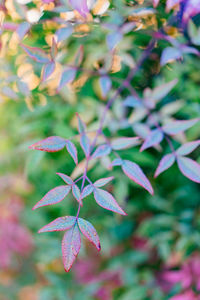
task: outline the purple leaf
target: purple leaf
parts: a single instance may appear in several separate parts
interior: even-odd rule
[[[110,210],[114,212],[118,213],[122,215],[127,215],[121,208],[116,201],[112,195],[106,191],[98,188],[95,188],[94,191],[94,197],[97,203],[102,207],[108,210]]]
[[[32,47],[26,46],[22,44],[21,45],[21,46],[28,55],[29,57],[38,62],[41,63],[45,64],[50,62],[49,58],[45,52],[39,48],[35,47]]]
[[[135,146],[139,144],[139,138],[137,137],[121,137],[123,138],[118,138],[111,141],[111,146],[113,150],[120,150],[129,148]]]
[[[158,175],[166,170],[172,166],[175,161],[175,155],[173,154],[168,154],[164,156],[159,163],[159,164],[156,170],[154,177],[157,177]]]
[[[143,107],[143,105],[140,99],[138,98],[136,98],[132,96],[129,96],[124,100],[123,105],[125,106],[137,108],[139,107]]]
[[[84,17],[86,17],[89,11],[87,4],[87,0],[69,0],[69,2],[73,9],[78,11],[80,14],[81,15]]]
[[[77,163],[78,165],[77,150],[75,146],[71,141],[67,140],[67,142],[66,147],[68,152],[71,156],[73,159],[76,165]]]
[[[48,205],[56,204],[60,202],[67,196],[71,189],[71,186],[63,185],[61,186],[59,186],[51,190],[33,207],[33,211],[34,210],[40,207]]]
[[[87,158],[89,156],[90,152],[90,143],[89,139],[85,133],[82,133],[80,139],[80,144]]]
[[[102,178],[96,181],[94,184],[95,187],[101,187],[105,185],[111,181],[111,179],[112,181],[114,177],[112,176],[113,177],[103,178]]]
[[[111,164],[110,166],[113,167],[114,166],[118,166],[122,165],[123,162],[122,159],[116,158],[118,159],[114,159]]]
[[[56,219],[50,223],[41,228],[38,232],[41,233],[45,232],[60,231],[64,231],[70,228],[75,224],[76,220],[76,218],[72,216],[66,216],[64,217],[60,217]]]
[[[42,81],[44,81],[48,79],[54,71],[55,69],[55,62],[52,61],[44,65],[42,72]]]
[[[81,218],[78,218],[78,224],[81,231],[84,236],[96,247],[99,252],[101,249],[99,238],[97,233],[95,229],[91,223]]]
[[[86,130],[86,125],[85,124],[81,119],[78,113],[76,113],[76,114],[78,121],[78,130],[80,134],[85,132]]]
[[[174,135],[184,131],[188,129],[197,123],[199,120],[197,117],[196,119],[188,120],[178,120],[165,125],[165,126],[162,127],[165,132],[170,135]]]
[[[111,150],[111,147],[110,146],[105,144],[106,145],[102,145],[98,146],[92,156],[92,159],[99,158],[110,154]]]
[[[155,130],[152,130],[145,140],[140,150],[141,151],[145,150],[145,149],[149,148],[158,144],[163,140],[164,136],[163,132],[162,131],[158,129],[153,129]]]
[[[181,58],[182,57],[182,53],[179,49],[172,47],[168,47],[164,49],[162,53],[161,59],[160,63],[162,67],[163,66],[168,63]]]
[[[67,184],[72,185],[74,183],[72,179],[68,176],[66,174],[60,173],[55,173],[62,178]]]
[[[72,191],[73,195],[77,201],[81,203],[82,206],[82,204],[81,195],[79,187],[75,184],[73,184],[72,187]]]
[[[95,188],[91,185],[87,185],[83,190],[81,194],[81,199],[85,198],[86,197],[92,193],[94,189]]]
[[[153,189],[149,181],[145,175],[142,170],[137,164],[127,160],[124,160],[122,164],[122,169],[125,174],[132,180],[143,187],[151,194],[153,194]]]
[[[115,31],[113,32],[112,32],[108,34],[106,39],[109,50],[113,50],[116,46],[121,40],[123,36],[121,32],[119,31]]]
[[[61,76],[60,83],[59,81],[58,91],[62,89],[67,83],[71,83],[74,79],[76,75],[76,70],[72,68],[68,68],[64,70]]]
[[[76,223],[75,225],[68,230],[64,235],[62,242],[62,250],[63,262],[66,273],[67,272],[71,269],[72,265],[76,258],[80,250],[81,246],[81,238],[78,226]]]
[[[177,151],[176,150],[177,155],[187,155],[194,151],[200,144],[200,140],[196,140],[198,141],[189,142],[185,144],[184,144],[180,147],[179,147]]]
[[[111,88],[112,84],[112,83],[111,79],[107,76],[103,76],[98,80],[100,80],[100,84],[102,96],[103,98],[107,98],[106,97]]]
[[[65,147],[66,143],[66,141],[65,139],[58,136],[51,136],[34,144],[28,147],[31,149],[44,151],[49,152],[56,152],[61,150]]]
[[[177,162],[180,170],[184,176],[185,176],[191,180],[195,182],[200,183],[200,164],[199,164],[191,159],[186,157],[181,157],[181,156],[177,158]]]
[[[68,38],[73,32],[73,27],[69,25],[69,26],[61,28],[56,31],[57,41],[59,42],[64,40]]]
[[[22,40],[30,28],[30,24],[27,22],[23,22],[21,23],[20,23],[16,31],[20,39],[21,40]]]

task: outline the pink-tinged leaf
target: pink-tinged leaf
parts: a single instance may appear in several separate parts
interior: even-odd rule
[[[81,119],[78,113],[76,113],[76,116],[78,120],[78,130],[80,134],[84,133],[86,130],[86,125]]]
[[[122,164],[122,169],[125,174],[132,180],[143,187],[151,194],[153,194],[153,189],[149,181],[145,175],[142,170],[137,164],[127,160],[124,160]]]
[[[136,98],[132,96],[129,96],[124,100],[123,105],[125,106],[137,108],[139,107],[143,107],[143,104],[139,98]]]
[[[111,88],[112,84],[112,83],[111,79],[107,76],[102,76],[102,78],[101,76],[99,80],[100,84],[101,92],[103,98],[107,98],[106,97]]]
[[[57,44],[54,37],[53,36],[52,43],[52,44],[50,52],[52,60],[55,61],[55,59],[57,55],[58,50],[57,45]]]
[[[16,31],[21,41],[23,39],[26,34],[29,30],[30,28],[30,24],[27,22],[24,22],[20,23]]]
[[[42,70],[42,81],[45,81],[46,80],[51,76],[55,69],[55,62],[53,61],[50,62],[44,65],[43,69]]]
[[[56,204],[60,202],[67,196],[71,189],[71,186],[63,185],[64,186],[59,186],[51,190],[33,207],[33,211],[34,210],[40,207],[48,205]]]
[[[81,15],[84,17],[86,17],[89,12],[89,10],[87,4],[87,0],[69,0],[69,2],[73,9],[78,11],[80,14]]]
[[[87,158],[89,156],[90,152],[90,143],[89,139],[85,133],[82,133],[80,139],[80,144]]]
[[[119,138],[112,140],[111,145],[112,149],[114,150],[118,150],[127,149],[131,147],[135,146],[139,144],[139,138],[137,137],[121,137],[123,138]]]
[[[76,74],[76,70],[72,68],[67,68],[69,69],[65,69],[62,74],[61,77],[58,88],[58,91],[62,89],[67,83],[71,83],[75,78]]]
[[[62,41],[66,39],[70,36],[71,36],[73,32],[73,28],[70,24],[69,26],[61,28],[56,31],[57,40],[58,42]]]
[[[40,63],[41,63],[45,64],[50,62],[48,55],[42,50],[41,49],[36,47],[32,47],[26,46],[22,44],[21,46],[31,59],[32,59]]]
[[[77,150],[75,146],[71,141],[67,140],[67,142],[66,147],[68,152],[71,156],[73,159],[76,165],[77,164],[78,164]]]
[[[72,191],[73,195],[77,201],[81,203],[82,205],[81,195],[79,187],[75,184],[73,184],[72,187]]]
[[[61,150],[65,147],[66,143],[66,140],[58,136],[52,136],[38,142],[28,147],[31,149],[43,151],[50,152],[56,152]]]
[[[114,212],[118,213],[122,215],[127,215],[121,208],[116,201],[112,195],[106,191],[98,188],[95,188],[94,191],[94,197],[97,203],[102,207],[108,210],[110,210]]]
[[[200,140],[196,140],[198,141],[189,142],[185,144],[184,144],[180,147],[179,147],[177,151],[176,150],[177,155],[183,155],[181,156],[187,155],[194,151],[200,144]]]
[[[161,66],[163,66],[168,63],[173,62],[175,60],[182,58],[182,53],[179,49],[172,47],[168,47],[163,50],[160,62]]]
[[[102,145],[98,146],[92,156],[92,159],[94,159],[109,155],[111,151],[111,147],[110,146],[105,144],[106,145]]]
[[[195,182],[200,183],[200,164],[199,164],[191,159],[186,157],[181,157],[181,156],[177,158],[177,162],[180,170],[184,176],[185,176],[191,180]]]
[[[78,224],[81,231],[84,236],[96,247],[99,252],[101,249],[99,238],[97,233],[95,229],[91,223],[81,218],[78,218]]]
[[[188,120],[180,120],[174,121],[162,127],[164,131],[165,132],[170,135],[174,135],[184,131],[188,129],[197,123],[199,120],[197,117],[196,119]]]
[[[105,185],[111,181],[111,179],[112,181],[114,177],[112,176],[113,177],[103,178],[102,178],[96,181],[94,184],[95,187],[101,187]]]
[[[66,273],[67,272],[71,269],[72,265],[76,258],[80,250],[81,246],[81,238],[78,226],[76,223],[75,225],[68,230],[64,235],[62,242],[62,250],[63,262]]]
[[[55,173],[62,178],[67,184],[72,185],[74,183],[72,179],[70,179],[72,178],[66,175],[67,174],[59,173]]]
[[[122,159],[116,158],[118,159],[114,159],[112,162],[110,166],[112,167],[115,166],[121,166],[123,162]]]
[[[83,45],[80,45],[80,46],[75,54],[74,61],[74,65],[76,66],[80,66],[81,62],[82,63],[84,56],[84,49]]]
[[[123,36],[121,32],[119,31],[116,31],[112,32],[108,34],[106,39],[109,50],[113,50],[121,40]]]
[[[156,170],[154,178],[155,177],[156,177],[163,172],[172,166],[175,161],[175,157],[174,154],[168,154],[164,156],[159,163],[159,164]]]
[[[164,136],[163,132],[158,129],[153,129],[155,130],[152,130],[145,140],[140,150],[141,151],[145,150],[145,149],[149,148],[158,144],[163,140]]]
[[[83,190],[81,194],[81,199],[82,199],[88,196],[93,192],[94,188],[92,185],[87,185]]]
[[[50,223],[41,228],[38,232],[41,233],[45,232],[60,231],[64,231],[70,228],[75,224],[76,220],[76,218],[72,216],[66,216],[64,217],[60,217],[56,219]]]

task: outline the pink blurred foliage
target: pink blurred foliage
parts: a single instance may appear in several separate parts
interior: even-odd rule
[[[74,267],[74,271],[75,277],[78,283],[83,284],[93,284],[98,283],[99,285],[93,296],[100,300],[108,300],[112,299],[112,294],[113,290],[122,286],[121,271],[119,270],[115,270],[99,271],[99,269],[101,265],[101,259],[99,256],[92,254],[89,259],[79,259],[75,265]]]
[[[23,226],[20,222],[19,215],[23,208],[23,204],[21,200],[15,196],[12,200],[0,203],[0,212],[1,210],[0,219],[0,268],[7,268],[11,267],[13,254],[17,254],[21,256],[28,255],[31,251],[33,247],[33,243],[31,235],[27,228]]]

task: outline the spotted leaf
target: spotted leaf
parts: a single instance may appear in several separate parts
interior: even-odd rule
[[[67,140],[66,145],[67,150],[69,154],[70,154],[73,159],[76,165],[77,164],[78,164],[77,150],[75,146],[71,141]]]
[[[78,224],[81,231],[84,236],[96,247],[99,252],[101,249],[99,238],[97,233],[95,229],[91,223],[81,218],[78,218]]]
[[[64,231],[70,228],[75,224],[76,220],[76,218],[72,216],[66,216],[64,217],[60,217],[56,219],[50,223],[41,228],[38,232],[40,233],[45,232],[60,231]]]
[[[51,136],[34,144],[28,147],[31,149],[43,151],[50,152],[56,152],[61,150],[65,147],[66,143],[66,141],[65,139],[58,136]]]
[[[72,181],[71,177],[67,176],[66,174],[60,173],[55,173],[62,178],[67,184],[72,185],[73,183],[73,179]]]

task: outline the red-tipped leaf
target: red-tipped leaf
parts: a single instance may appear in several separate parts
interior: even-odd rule
[[[51,136],[34,144],[28,147],[31,149],[43,151],[50,152],[56,152],[61,150],[65,147],[66,143],[66,141],[65,139],[58,136]]]
[[[84,236],[96,247],[99,252],[101,249],[99,238],[97,233],[95,229],[91,223],[81,218],[78,218],[78,224],[81,231]]]

